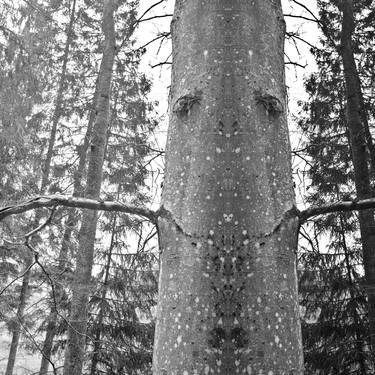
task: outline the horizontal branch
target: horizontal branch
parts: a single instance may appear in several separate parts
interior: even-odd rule
[[[302,223],[308,219],[314,216],[320,215],[337,212],[345,212],[358,210],[371,209],[375,209],[375,198],[366,199],[354,201],[343,201],[335,203],[322,205],[317,207],[312,207],[302,211],[300,211],[298,215]]]
[[[122,212],[148,218],[151,222],[156,223],[159,216],[163,216],[162,208],[156,211],[143,207],[134,206],[119,202],[95,200],[91,199],[72,197],[61,195],[52,195],[50,196],[39,196],[26,201],[5,207],[0,208],[0,221],[9,216],[26,212],[38,208],[44,208],[61,206],[84,209],[91,209],[101,211]],[[302,211],[298,211],[297,215],[302,223],[314,216],[337,212],[344,212],[368,209],[375,209],[375,198],[353,201],[343,201],[335,203],[322,205],[317,207],[311,207]]]
[[[96,200],[83,198],[71,197],[60,195],[52,195],[50,196],[40,196],[11,206],[0,208],[0,220],[12,215],[23,213],[37,208],[62,206],[85,209],[91,209],[101,211],[121,212],[141,216],[147,218],[152,222],[156,222],[158,215],[158,213],[152,210],[146,208],[129,205],[120,202]]]

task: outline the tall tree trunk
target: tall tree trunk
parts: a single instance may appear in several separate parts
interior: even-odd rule
[[[66,33],[67,37],[65,44],[62,67],[54,108],[54,112],[52,118],[52,126],[49,139],[47,152],[42,169],[42,176],[40,188],[40,193],[44,194],[49,181],[51,166],[56,137],[57,127],[61,114],[64,85],[66,80],[66,71],[70,47],[73,35],[73,28],[75,17],[76,0],[73,0],[71,15],[69,24],[68,24]],[[6,375],[12,375],[20,337],[21,327],[23,320],[24,309],[26,305],[26,300],[28,293],[31,270],[29,268],[32,263],[32,258],[28,258],[25,264],[25,269],[26,271],[23,277],[22,286],[17,314],[19,320],[13,332],[12,341],[8,361]],[[41,218],[41,212],[38,210],[31,226],[35,227],[38,225]]]
[[[358,352],[358,360],[359,370],[358,375],[366,375],[367,373],[366,358],[364,354],[365,342],[363,337],[361,333],[361,321],[360,317],[358,313],[357,306],[354,302],[357,297],[354,292],[355,288],[355,284],[352,275],[353,271],[353,267],[350,260],[349,254],[349,250],[347,244],[345,233],[345,223],[342,215],[339,213],[340,225],[340,232],[342,247],[344,251],[346,271],[347,271],[349,287],[349,293],[350,297],[353,302],[350,307],[355,328],[354,327],[355,348]],[[340,198],[339,193],[338,196]]]
[[[21,329],[24,322],[24,312],[26,304],[27,299],[28,289],[30,278],[30,271],[27,271],[24,276],[22,282],[18,305],[16,318],[14,324],[12,331],[12,338],[5,375],[12,375],[13,373],[17,352],[21,333]],[[26,270],[29,268],[32,263],[32,259],[31,254],[27,257],[25,264]]]
[[[367,145],[365,126],[363,119],[365,115],[363,112],[362,100],[358,88],[358,73],[352,47],[352,35],[354,31],[355,24],[352,0],[343,0],[341,4],[343,15],[341,37],[341,54],[343,63],[346,86],[347,106],[347,121],[350,137],[354,170],[354,177],[358,200],[371,197],[370,175],[368,166]],[[370,338],[372,349],[372,359],[374,362],[375,340],[375,223],[373,210],[363,210],[358,213],[359,217],[360,229],[362,244],[367,296],[368,296],[368,312],[370,332]]]
[[[303,374],[303,367],[295,261],[298,226],[295,211],[286,112],[283,52],[285,26],[280,1],[202,0],[177,0],[172,24],[173,58],[170,125],[167,147],[166,174],[162,200],[163,214],[158,223],[162,250],[153,371],[154,375],[263,374],[272,375]]]
[[[47,326],[45,339],[43,344],[41,365],[39,375],[46,375],[48,372],[54,340],[56,334],[58,315],[57,309],[61,300],[63,292],[60,284],[56,284],[55,289],[55,298],[51,297],[51,301],[56,301],[57,306],[52,305]],[[92,130],[95,119],[95,113],[96,103],[98,96],[98,84],[97,82],[94,95],[92,108],[90,112],[88,124],[83,144],[79,149],[79,163],[76,171],[74,175],[73,190],[73,196],[77,197],[82,196],[82,183],[86,162],[87,152],[92,134]],[[71,209],[68,216],[58,259],[57,271],[60,275],[65,271],[67,262],[72,233],[78,222],[78,216],[76,210]]]
[[[64,92],[64,87],[66,80],[66,75],[68,59],[73,36],[73,29],[75,20],[75,16],[76,0],[73,0],[69,23],[67,27],[66,34],[66,39],[63,58],[62,67],[61,73],[58,85],[57,93],[54,106],[54,111],[52,117],[52,126],[50,134],[50,140],[43,169],[41,187],[40,191],[44,192],[45,188],[47,187],[50,173],[51,164],[55,142],[57,130],[58,123],[61,117],[62,111],[63,96]]]
[[[108,287],[108,282],[110,274],[110,268],[112,259],[112,255],[114,244],[116,229],[116,221],[118,215],[114,214],[114,219],[113,219],[111,240],[108,255],[105,271],[103,286],[103,290],[101,295],[101,299],[98,316],[97,327],[95,332],[93,353],[93,356],[91,364],[90,375],[95,375],[97,372],[97,366],[99,362],[100,354],[100,341],[103,321],[104,317],[103,304],[105,299],[106,299]]]
[[[73,292],[64,365],[64,375],[80,375],[82,371],[86,339],[88,304],[91,286],[91,275],[93,262],[95,235],[97,222],[97,211],[83,210],[82,221],[79,236],[79,246],[77,254],[77,262],[73,285]],[[109,117],[110,90],[115,51],[115,37],[114,22],[115,0],[105,0],[103,11],[103,31],[105,35],[105,45],[99,75],[99,95],[96,110],[96,116],[91,143],[87,180],[85,192],[85,197],[99,199],[102,177],[102,171]]]

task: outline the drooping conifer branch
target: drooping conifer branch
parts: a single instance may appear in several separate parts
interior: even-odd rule
[[[62,206],[86,209],[91,209],[101,211],[124,212],[122,213],[132,214],[148,218],[150,221],[155,222],[158,216],[156,212],[146,208],[134,206],[119,202],[109,201],[105,201],[59,195],[52,195],[50,196],[39,196],[26,201],[5,207],[0,208],[0,220],[12,215],[23,213],[37,208]]]

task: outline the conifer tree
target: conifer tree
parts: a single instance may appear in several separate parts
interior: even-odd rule
[[[322,47],[312,50],[318,62],[319,73],[312,75],[305,84],[311,99],[302,107],[310,115],[299,123],[307,140],[305,150],[309,158],[311,183],[309,202],[314,204],[343,199],[352,199],[356,198],[355,181],[360,181],[367,186],[368,196],[372,196],[370,182],[370,172],[373,168],[372,139],[368,126],[373,120],[373,115],[370,110],[371,96],[363,96],[361,92],[369,93],[373,64],[369,47],[369,42],[374,31],[371,22],[373,18],[373,7],[370,1],[359,4],[353,9],[355,17],[356,30],[351,36],[341,29],[351,25],[343,16],[340,8],[328,2],[323,1],[319,3],[321,25],[324,33],[321,41]],[[327,253],[313,251],[302,255],[301,269],[302,275],[301,284],[302,301],[306,308],[306,319],[303,324],[305,341],[306,365],[309,370],[324,374],[345,373],[353,371],[363,374],[372,373],[373,367],[369,350],[370,338],[365,301],[366,289],[362,287],[369,284],[362,277],[360,265],[366,263],[358,247],[358,242],[353,242],[353,235],[359,228],[356,216],[346,214],[338,216],[334,215],[317,220],[314,225],[319,234],[329,234],[332,241]],[[350,43],[352,50],[345,58],[350,60],[354,56],[359,56],[358,71],[351,74],[355,82],[348,86],[344,73],[349,71],[342,64],[342,56],[346,46],[340,47],[340,43]],[[362,130],[350,128],[347,111],[353,89],[357,94],[358,111]],[[361,140],[362,146],[356,149],[357,157],[362,156],[363,170],[367,171],[368,177],[358,177],[358,165],[353,167],[352,160],[354,156],[353,139]],[[352,348],[352,356],[347,356],[346,352],[333,348],[341,348],[343,342]],[[325,283],[332,286],[331,290],[318,280],[325,280]],[[312,269],[318,272],[315,280]],[[311,316],[315,316],[315,322],[311,322]]]

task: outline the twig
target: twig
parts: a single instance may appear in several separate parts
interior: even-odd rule
[[[158,15],[152,16],[148,18],[143,19],[138,21],[138,24],[142,22],[148,21],[154,19],[169,17],[171,17],[174,15],[172,14],[166,14],[162,15]]]
[[[35,261],[29,265],[23,273],[14,279],[6,286],[0,291],[0,296],[12,285],[17,281],[20,279],[22,279],[31,269],[36,263]]]
[[[135,21],[134,27],[139,24],[139,23],[147,13],[151,11],[152,9],[160,4],[166,0],[161,0],[156,3],[152,5],[140,16],[136,22]]]

